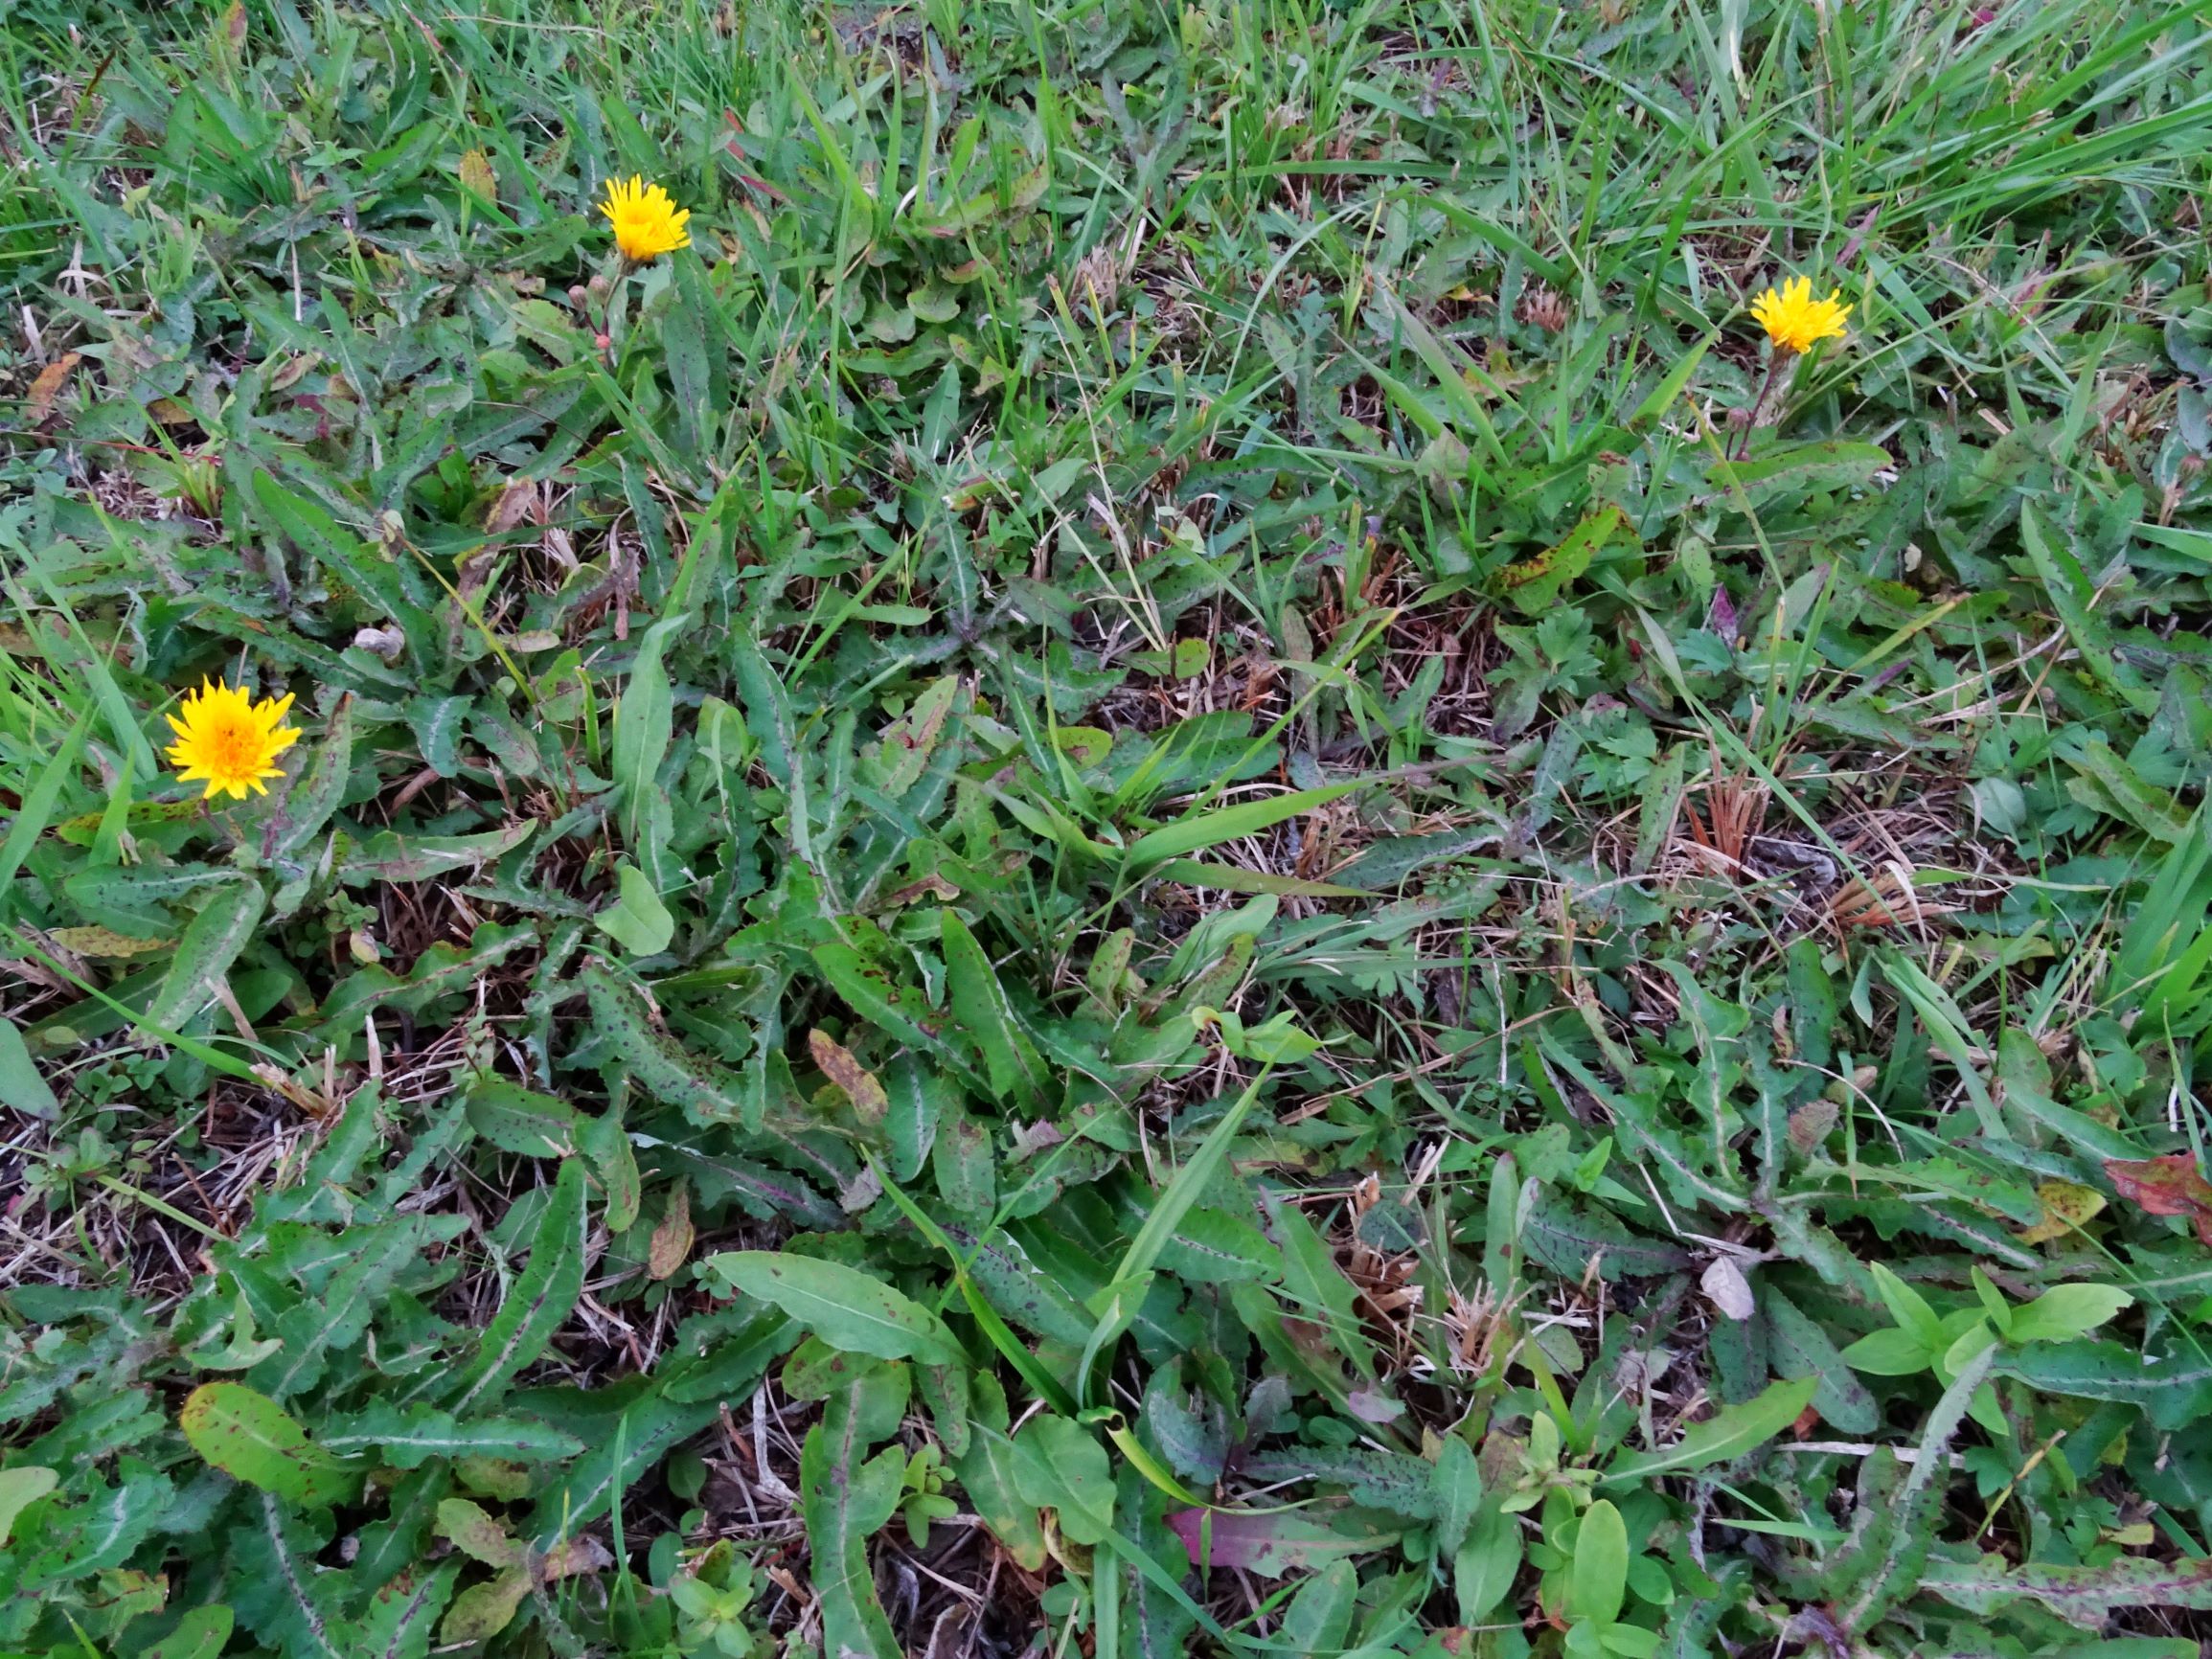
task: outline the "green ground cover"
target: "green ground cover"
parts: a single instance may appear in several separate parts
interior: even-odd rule
[[[2204,1147],[2212,977],[2212,7],[2138,0],[1714,0],[805,6],[559,0],[16,4],[0,39],[0,1653],[137,1659],[596,1655],[1977,1655],[2185,1659],[2212,1635],[2212,1193]],[[167,754],[204,683],[293,700],[267,793],[204,800]],[[688,248],[627,266],[594,204],[635,174],[689,209]],[[1750,307],[1790,278],[1850,308],[1839,338],[1777,349]]]

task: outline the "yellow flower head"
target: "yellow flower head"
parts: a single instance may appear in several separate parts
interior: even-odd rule
[[[1813,299],[1809,279],[1800,277],[1785,282],[1779,291],[1770,287],[1755,299],[1751,307],[1754,318],[1763,325],[1775,348],[1802,353],[1822,338],[1842,338],[1850,307],[1836,304],[1840,289],[1834,290],[1826,300]]]
[[[600,209],[610,222],[617,246],[627,259],[642,263],[689,245],[686,224],[690,216],[688,210],[679,210],[660,185],[646,185],[641,177],[633,175],[627,184],[610,178],[606,183],[606,198]]]
[[[206,800],[224,792],[242,800],[249,789],[265,795],[263,780],[283,775],[272,761],[300,738],[300,732],[280,724],[292,703],[293,695],[257,701],[240,689],[203,680],[202,689],[184,697],[179,714],[167,716],[179,740],[166,752],[184,783],[206,782]]]

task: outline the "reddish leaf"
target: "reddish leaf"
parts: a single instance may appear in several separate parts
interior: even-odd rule
[[[2146,1160],[2105,1160],[2104,1169],[2121,1195],[2155,1216],[2185,1216],[2192,1220],[2198,1235],[2207,1246],[2212,1246],[2212,1185],[2201,1171],[2192,1153],[2177,1153]]]

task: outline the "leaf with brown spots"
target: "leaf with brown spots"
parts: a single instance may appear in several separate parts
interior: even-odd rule
[[[2190,1217],[2201,1240],[2212,1248],[2212,1182],[2207,1182],[2192,1153],[2176,1153],[2146,1160],[2106,1160],[2103,1167],[2121,1195],[2154,1216],[2180,1216]]]
[[[2042,1218],[2018,1235],[2021,1242],[2030,1244],[2053,1241],[2076,1231],[2106,1207],[2104,1195],[2091,1189],[2064,1180],[2050,1180],[2040,1184],[2035,1191],[2042,1211]]]
[[[830,1080],[846,1093],[861,1122],[871,1125],[882,1123],[888,1109],[888,1095],[880,1081],[845,1048],[817,1028],[809,1033],[809,1048],[817,1066]]]
[[[668,1280],[681,1267],[688,1257],[696,1237],[696,1231],[690,1216],[687,1185],[680,1178],[672,1191],[664,1216],[650,1238],[648,1276],[655,1282]]]

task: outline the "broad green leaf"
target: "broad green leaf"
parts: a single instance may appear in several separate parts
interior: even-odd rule
[[[1454,1591],[1461,1624],[1471,1625],[1483,1623],[1510,1593],[1523,1558],[1524,1540],[1516,1515],[1502,1511],[1494,1501],[1478,1513],[1465,1540],[1453,1557]]]
[[[1526,616],[1540,616],[1557,604],[1565,587],[1586,572],[1596,555],[1628,531],[1627,515],[1616,506],[1607,505],[1585,515],[1561,542],[1529,559],[1504,567],[1495,578],[1498,588]]]
[[[942,1034],[953,1023],[945,1013],[932,1008],[919,989],[899,983],[879,965],[850,946],[832,943],[813,946],[810,955],[830,985],[861,1020],[929,1055],[961,1079],[971,1080],[978,1095],[990,1090]]]
[[[673,1398],[674,1390],[646,1393],[602,1427],[585,1456],[557,1468],[539,1493],[529,1526],[536,1548],[548,1551],[578,1535],[578,1531],[605,1514],[672,1451],[718,1419],[721,1399],[746,1398],[757,1387],[773,1354],[755,1352],[749,1342],[738,1364],[716,1375],[700,1379],[709,1398],[691,1401]]]
[[[25,1508],[55,1489],[58,1480],[56,1469],[36,1466],[22,1466],[0,1470],[0,1546],[6,1545],[15,1520]]]
[[[1312,898],[1365,898],[1364,888],[1178,857],[1159,866],[1152,874],[1154,878],[1215,891]]]
[[[214,1659],[224,1649],[234,1629],[235,1616],[230,1606],[218,1603],[187,1608],[168,1634],[139,1653],[138,1659]]]
[[[1188,1284],[1279,1280],[1283,1272],[1282,1254],[1252,1222],[1219,1210],[1192,1209],[1160,1251],[1159,1264]]]
[[[1334,1526],[1297,1511],[1230,1511],[1192,1509],[1173,1512],[1166,1518],[1194,1566],[1246,1569],[1271,1579],[1391,1548],[1402,1534],[1375,1528],[1349,1517]]]
[[[2114,654],[2109,627],[2093,610],[2094,589],[2088,575],[2064,540],[2052,529],[2041,509],[2033,501],[2024,501],[2019,513],[2020,538],[2052,606],[2071,642],[2100,682],[2122,696],[2140,713],[2147,714],[2157,706],[2157,693],[2122,672]]]
[[[2129,1293],[2113,1287],[2090,1284],[2064,1284],[2051,1289],[2013,1313],[2009,1340],[2016,1344],[2037,1341],[2064,1341],[2083,1336],[2133,1304],[2134,1298]]]
[[[347,849],[337,863],[338,879],[352,886],[371,882],[416,883],[476,868],[505,856],[527,841],[538,829],[536,820],[525,819],[496,830],[458,836],[429,836],[392,830],[377,831]]]
[[[1774,1384],[1747,1402],[1722,1407],[1710,1419],[1692,1426],[1680,1441],[1671,1447],[1631,1455],[1613,1464],[1604,1475],[1602,1485],[1645,1481],[1655,1475],[1705,1467],[1740,1457],[1778,1435],[1793,1423],[1815,1396],[1816,1380],[1810,1377]]]
[[[474,1502],[464,1499],[448,1499],[440,1503],[437,1510],[437,1531],[465,1554],[479,1562],[498,1569],[521,1564],[525,1547],[509,1535],[506,1526]]]
[[[642,1207],[643,1192],[639,1170],[629,1137],[619,1118],[610,1110],[597,1117],[580,1117],[575,1126],[575,1145],[604,1191],[604,1220],[611,1231],[624,1232],[636,1222]]]
[[[289,1502],[310,1508],[328,1507],[357,1485],[357,1478],[345,1471],[330,1454],[310,1442],[302,1426],[270,1398],[238,1382],[218,1381],[200,1386],[186,1398],[178,1423],[188,1443],[205,1462],[239,1480]]]
[[[673,938],[675,922],[650,877],[626,859],[616,864],[617,900],[594,914],[593,924],[610,936],[632,956],[650,957],[665,951]]]
[[[1078,1369],[1076,1393],[1083,1398],[1093,1364],[1102,1357],[1110,1359],[1110,1350],[1132,1319],[1144,1284],[1184,1219],[1226,1160],[1230,1145],[1260,1094],[1257,1080],[1243,1091],[1189,1159],[1152,1200],[1145,1221],[1126,1251],[1106,1289],[1092,1299],[1091,1310],[1098,1319],[1086,1340]]]
[[[1483,1493],[1482,1479],[1471,1449],[1459,1433],[1447,1434],[1440,1444],[1431,1474],[1439,1553],[1446,1557],[1456,1556],[1478,1511]]]
[[[809,1052],[822,1074],[845,1095],[855,1115],[865,1128],[873,1131],[880,1125],[889,1112],[889,1097],[879,1078],[865,1068],[849,1050],[818,1027],[809,1032]]]
[[[833,1348],[886,1359],[914,1358],[930,1365],[966,1364],[965,1352],[937,1316],[880,1280],[832,1261],[769,1252],[725,1252],[709,1258],[704,1266],[737,1290],[775,1305],[796,1323],[814,1331]]]
[[[1897,1325],[1928,1348],[1937,1348],[1945,1342],[1939,1319],[1926,1300],[1886,1266],[1875,1261],[1869,1264],[1868,1271]]]
[[[0,1020],[0,1103],[26,1116],[52,1122],[61,1114],[58,1101],[33,1059],[14,1020]]]
[[[506,1629],[513,1622],[522,1601],[532,1588],[529,1570],[517,1565],[502,1571],[493,1578],[471,1584],[455,1596],[438,1631],[441,1642],[454,1647],[481,1643]]]
[[[1349,1636],[1359,1584],[1357,1572],[1351,1562],[1342,1559],[1328,1563],[1302,1585],[1283,1614],[1278,1638],[1293,1653],[1311,1655],[1332,1653],[1344,1649]]]
[[[1018,1493],[1026,1503],[1056,1511],[1060,1532],[1073,1542],[1091,1546],[1101,1541],[1112,1525],[1115,1504],[1112,1469],[1105,1449],[1090,1432],[1068,1419],[1048,1413],[1033,1418],[1014,1439],[1014,1477]]]
[[[1943,1339],[1940,1347],[1932,1348],[1903,1329],[1891,1328],[1870,1333],[1841,1350],[1841,1358],[1854,1369],[1870,1375],[1889,1376],[1906,1375],[1931,1370],[1950,1339]]]
[[[742,632],[731,641],[730,650],[749,727],[760,745],[760,759],[772,780],[788,794],[787,820],[792,850],[803,864],[819,869],[812,846],[806,763],[799,750],[798,730],[784,684],[769,665],[757,641]]]
[[[924,686],[902,715],[885,727],[879,739],[865,751],[861,761],[873,773],[882,793],[894,801],[903,798],[923,777],[956,701],[961,685],[958,675],[945,675]]]
[[[1274,1193],[1265,1197],[1267,1231],[1282,1249],[1283,1280],[1281,1293],[1291,1316],[1322,1326],[1334,1351],[1347,1358],[1361,1376],[1373,1377],[1376,1374],[1374,1350],[1362,1328],[1357,1305],[1359,1292],[1338,1265],[1326,1239],[1299,1206]]]
[[[995,1540],[1025,1571],[1040,1571],[1047,1558],[1047,1548],[1036,1506],[1022,1499],[1015,1479],[1019,1457],[1011,1439],[1001,1430],[980,1422],[973,1425],[969,1449],[955,1464],[968,1499]]]
[[[1580,1524],[1568,1578],[1565,1609],[1570,1618],[1589,1620],[1603,1626],[1616,1621],[1626,1594],[1629,1551],[1625,1524],[1618,1511],[1608,1499],[1598,1499],[1585,1511]]]
[[[499,1150],[529,1157],[559,1157],[568,1154],[578,1113],[566,1102],[526,1088],[507,1079],[482,1073],[467,1091],[466,1111],[471,1129]]]

